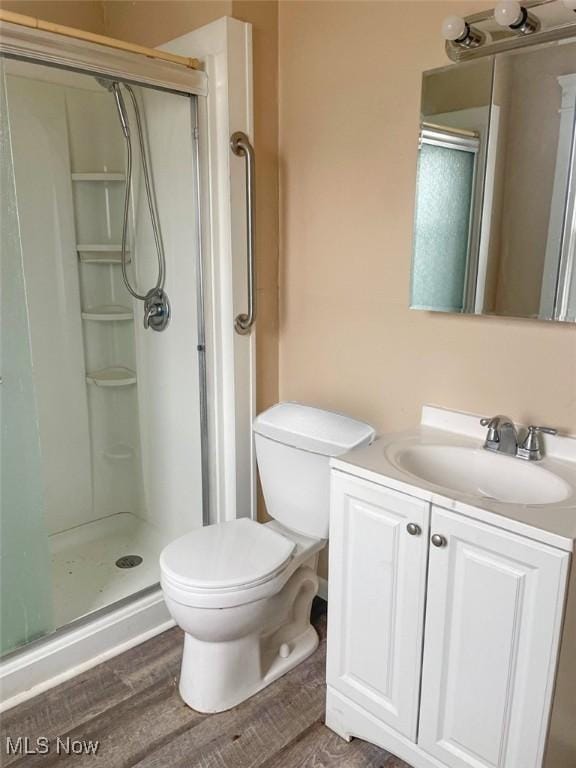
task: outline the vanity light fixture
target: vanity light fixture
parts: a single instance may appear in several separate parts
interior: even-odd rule
[[[441,29],[443,38],[462,48],[478,48],[484,41],[484,35],[479,31],[470,25],[461,17],[452,14],[444,19]]]
[[[528,12],[527,9],[515,0],[503,0],[495,6],[494,16],[497,23],[503,27],[507,27],[518,34],[527,35],[537,32],[540,28],[540,20]]]

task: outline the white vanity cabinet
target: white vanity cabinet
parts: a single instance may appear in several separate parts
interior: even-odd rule
[[[546,737],[563,603],[568,553],[432,506],[431,536],[440,536],[445,546],[430,546],[419,732],[418,745],[449,768],[476,768],[483,767],[524,768],[540,766]]]
[[[384,489],[374,484],[334,471],[332,478],[332,499],[330,541],[330,587],[328,625],[330,644],[327,675],[329,684],[377,718],[411,739],[416,738],[422,645],[429,516],[427,502]],[[407,534],[407,525],[414,526],[415,535]]]
[[[543,762],[553,694],[570,555],[565,551],[464,515],[345,472],[332,469],[332,491],[327,680],[327,725],[347,739],[355,735],[384,747],[417,768],[569,768],[570,762]]]

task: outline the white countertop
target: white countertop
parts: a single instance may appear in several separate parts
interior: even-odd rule
[[[479,425],[479,416],[425,406],[422,415],[422,423],[414,429],[380,436],[368,447],[355,450],[331,460],[331,465],[334,469],[366,479],[442,507],[571,552],[576,547],[576,439],[572,437],[544,437],[545,457],[534,464],[552,472],[567,482],[573,489],[572,495],[560,502],[540,505],[504,503],[491,498],[446,489],[424,480],[402,469],[393,460],[393,447],[415,445],[453,445],[481,449],[487,430]],[[522,460],[502,454],[496,458],[504,462],[516,462]]]

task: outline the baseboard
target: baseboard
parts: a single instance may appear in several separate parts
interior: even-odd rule
[[[326,578],[319,577],[319,586],[318,597],[326,601],[328,600],[328,582]]]
[[[35,696],[116,655],[121,653],[174,626],[163,599],[161,589],[157,588],[143,596],[126,602],[116,609],[102,614],[75,627],[59,632],[9,657],[0,664],[0,712],[11,708]]]

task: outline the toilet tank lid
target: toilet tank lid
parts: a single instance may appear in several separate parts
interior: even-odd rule
[[[252,428],[255,433],[284,444],[326,456],[338,456],[354,448],[369,444],[374,440],[375,430],[366,423],[342,414],[292,402],[282,402],[257,415]]]

